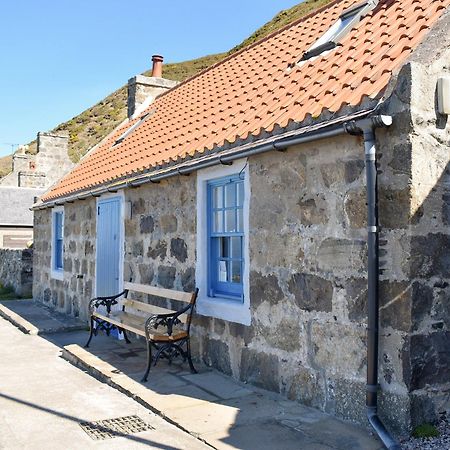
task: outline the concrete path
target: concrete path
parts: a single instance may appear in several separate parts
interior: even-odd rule
[[[197,364],[198,374],[190,374],[187,364],[174,362],[170,367],[164,359],[151,369],[148,383],[140,383],[145,367],[145,343],[134,338],[131,344],[103,335],[94,337],[88,350],[83,348],[89,333],[76,332],[55,334],[47,337],[63,348],[63,357],[151,409],[193,435],[198,437],[217,449],[279,450],[378,450],[383,448],[382,444],[366,430],[286,399],[276,394],[243,384],[208,368]]]
[[[14,450],[25,449],[29,450],[124,449],[206,449],[210,447],[172,425],[131,399],[107,385],[102,383],[60,358],[60,349],[42,337],[24,334],[5,320],[0,318],[0,448]],[[94,440],[80,427],[80,422],[87,422],[118,418],[126,416],[136,416],[153,429],[130,434],[124,428],[121,435],[103,440]],[[97,426],[97,432],[110,430],[110,425]]]
[[[58,357],[57,346],[62,350],[62,356],[93,376],[115,388],[116,394],[133,403],[130,397],[157,414],[187,433],[218,449],[271,450],[381,450],[383,445],[365,429],[342,421],[318,411],[287,400],[276,394],[243,384],[206,367],[197,366],[199,374],[190,374],[186,363],[174,363],[171,367],[163,360],[150,370],[149,382],[142,384],[140,380],[145,370],[145,345],[143,340],[133,339],[131,344],[103,335],[94,337],[88,350],[83,348],[88,336],[88,331],[54,332],[43,337],[22,335],[22,339],[14,338],[20,341],[28,358],[15,357],[14,364],[28,372],[32,381],[36,365],[41,365],[40,348],[46,348],[49,353],[44,362],[51,368],[51,353],[59,365],[64,363]],[[53,381],[63,390],[64,375],[51,369]],[[71,387],[67,397],[78,395],[87,398],[92,397],[83,393],[83,386]],[[104,418],[128,415],[124,410],[111,408],[112,414],[103,414]],[[99,413],[94,417],[87,420],[97,420],[103,416]],[[28,311],[28,317],[39,314]],[[40,324],[38,319],[34,324],[40,330]],[[98,383],[91,378],[84,392],[90,383]],[[80,377],[90,377],[80,371]],[[40,388],[47,394],[46,385]],[[128,442],[123,448],[132,448]],[[107,442],[112,442],[123,438],[115,438]],[[30,309],[40,309],[31,304]],[[0,380],[0,391],[4,391]],[[0,359],[4,350],[1,346]],[[3,409],[0,398],[0,412]],[[198,448],[193,445],[184,448]],[[70,367],[71,371],[80,369]],[[108,392],[111,388],[103,386]]]

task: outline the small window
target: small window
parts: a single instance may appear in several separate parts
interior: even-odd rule
[[[58,272],[63,272],[63,238],[64,216],[64,211],[55,211],[53,214],[53,240],[52,263],[52,267],[53,271]]]
[[[308,51],[304,53],[299,63],[310,59],[331,50],[337,46],[342,37],[350,31],[356,23],[360,21],[362,17],[376,6],[376,2],[372,1],[362,3],[348,9],[342,13],[337,22],[333,24],[331,28],[320,38],[312,45]]]
[[[219,180],[209,181],[208,186],[208,248],[209,260],[208,264],[209,296],[214,297],[228,298],[243,301],[243,282],[244,260],[243,255],[244,233],[243,207],[244,203],[244,179],[236,175]]]

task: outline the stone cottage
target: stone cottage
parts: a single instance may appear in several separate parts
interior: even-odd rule
[[[156,84],[161,91],[139,107],[129,107],[130,117],[87,156],[35,205],[34,298],[68,313],[87,318],[87,303],[92,296],[121,291],[123,279],[171,288],[200,291],[194,331],[196,356],[227,374],[347,419],[366,423],[366,414],[379,435],[385,431],[376,414],[394,434],[400,434],[450,409],[450,379],[450,194],[448,82],[450,75],[449,0],[386,0],[362,2],[336,0],[174,87],[157,76],[131,81],[130,101],[136,100],[140,86]]]

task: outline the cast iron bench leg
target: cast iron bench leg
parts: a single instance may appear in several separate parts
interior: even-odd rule
[[[187,352],[188,362],[192,373],[198,373],[198,372],[195,368],[192,361],[191,354],[190,340],[188,337],[187,344]]]
[[[94,320],[92,316],[91,315],[90,322],[90,335],[88,340],[84,347],[87,348],[89,347],[89,345],[94,333]]]
[[[152,355],[151,344],[149,340],[147,340],[147,368],[144,376],[141,381],[143,382],[147,382],[152,360]]]

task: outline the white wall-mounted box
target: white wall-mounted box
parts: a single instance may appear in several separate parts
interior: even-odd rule
[[[450,115],[450,77],[438,77],[437,88],[438,112],[445,115]]]

